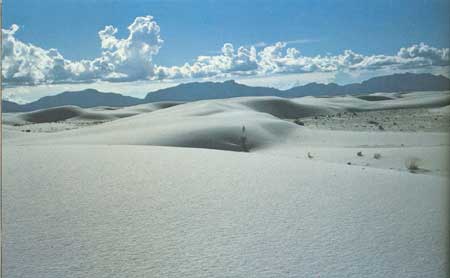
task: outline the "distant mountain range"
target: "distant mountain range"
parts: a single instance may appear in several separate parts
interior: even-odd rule
[[[100,106],[122,107],[135,105],[143,103],[142,99],[132,97],[114,93],[103,93],[93,89],[87,89],[81,91],[65,92],[52,96],[45,96],[36,101],[22,105],[9,101],[2,100],[2,108],[4,112],[22,112],[66,105],[73,105],[85,108]]]
[[[255,87],[238,84],[232,80],[223,82],[192,82],[148,93],[144,99],[135,98],[114,93],[104,93],[93,89],[71,92],[65,92],[52,96],[47,96],[33,102],[25,104],[19,104],[2,99],[2,112],[23,112],[65,105],[75,105],[84,108],[103,106],[123,107],[146,103],[164,101],[193,101],[209,99],[218,99],[248,96],[275,96],[291,98],[306,96],[326,96],[366,94],[378,92],[401,92],[424,91],[441,91],[450,90],[450,80],[442,75],[403,73],[372,78],[361,83],[355,83],[346,85],[310,83],[303,86],[299,86],[286,90],[282,90],[266,87]]]
[[[402,74],[397,74],[375,77],[360,83],[355,83],[342,86],[334,83],[326,84],[311,83],[306,85],[292,88],[285,92],[285,97],[297,97],[309,95],[314,95],[318,96],[322,95],[365,94],[380,92],[402,92],[425,91],[441,91],[450,90],[450,79],[440,75],[404,73]]]
[[[173,87],[159,90],[154,92],[148,93],[144,99],[147,102],[172,101],[193,101],[209,99],[220,99],[247,96],[279,96],[284,92],[274,88],[264,87],[253,87],[244,85],[237,83],[233,80],[223,82],[196,82],[183,84]]]

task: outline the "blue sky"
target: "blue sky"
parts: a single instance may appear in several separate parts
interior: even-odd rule
[[[333,56],[341,55],[346,50],[369,57],[376,55],[396,56],[400,49],[422,44],[437,50],[447,49],[450,45],[450,22],[449,18],[450,0],[389,0],[363,1],[359,0],[309,1],[241,1],[147,0],[115,0],[49,0],[43,1],[3,0],[3,29],[8,28],[15,23],[20,29],[14,33],[14,39],[46,50],[54,48],[67,60],[78,61],[83,59],[92,60],[102,55],[98,32],[110,24],[119,30],[114,36],[118,39],[126,39],[129,34],[128,27],[137,17],[151,15],[160,29],[159,35],[163,41],[156,52],[150,54],[151,66],[180,67],[186,63],[194,64],[199,55],[221,55],[224,43],[231,43],[236,53],[239,46],[255,47],[256,53],[277,42],[286,42],[284,49],[296,47],[302,57]],[[257,76],[293,74],[310,76],[313,82],[316,70],[305,67],[302,59],[302,67],[265,70],[246,68],[245,72],[239,71],[237,79],[251,79]],[[333,72],[333,81],[340,83],[378,74],[380,68],[370,74],[365,67],[360,74],[332,68],[328,68],[319,72]],[[160,69],[161,76],[173,83],[179,69]],[[446,68],[442,69],[442,61],[428,63],[427,71],[447,72]],[[219,76],[229,78],[230,69],[226,69],[228,75],[206,72],[201,77]],[[134,77],[119,79],[123,81],[141,81],[134,72]],[[188,73],[182,76],[184,81],[200,76]],[[27,82],[16,78],[13,88],[23,85]],[[45,77],[33,85],[39,85],[50,77]],[[449,53],[439,52],[445,60]],[[144,74],[153,76],[153,70]],[[410,66],[409,71],[419,70]],[[308,79],[298,78],[304,82]]]

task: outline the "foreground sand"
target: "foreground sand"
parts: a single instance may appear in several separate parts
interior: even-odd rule
[[[22,132],[24,122],[14,126],[24,115],[8,115],[10,125],[5,128],[3,176],[4,224],[4,270],[7,277],[225,277],[446,277],[448,266],[448,216],[449,134],[443,129],[450,99],[448,93],[414,93],[384,101],[368,101],[351,97],[319,99],[244,98],[195,102],[145,112],[99,124],[87,124],[72,130],[49,133],[37,130]],[[337,131],[325,125],[355,112],[366,122],[373,112],[382,125],[388,126],[379,113],[384,108],[392,114],[399,110],[398,124],[411,129],[407,131],[371,129],[354,131],[349,127],[355,123],[347,120]],[[404,112],[406,107],[417,116],[437,113],[439,120],[427,124],[427,132],[413,129],[414,125]],[[416,158],[418,169],[411,171],[404,164],[411,158]],[[240,138],[245,135],[249,152],[244,152]],[[316,127],[312,122],[327,118]],[[296,119],[303,121],[304,126],[292,122]],[[70,118],[57,124],[65,125]],[[82,119],[85,112],[77,111]]]

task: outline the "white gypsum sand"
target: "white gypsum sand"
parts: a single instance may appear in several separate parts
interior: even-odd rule
[[[34,126],[54,124],[49,117],[46,122],[31,124],[29,112],[5,116],[3,177],[4,237],[4,273],[8,276],[39,277],[351,277],[446,277],[448,268],[448,216],[449,135],[445,128],[450,98],[449,92],[421,92],[408,94],[374,94],[377,100],[352,97],[282,99],[273,97],[255,97],[193,102],[166,108],[138,111],[133,115],[119,117],[134,107],[112,110],[108,108],[84,109],[76,108],[77,114],[57,123],[63,126],[75,122],[87,113],[116,114],[101,123],[78,125],[72,130],[45,133]],[[352,129],[359,116],[362,122],[376,119],[385,129]],[[414,116],[426,117],[439,116],[423,129],[415,130]],[[404,164],[411,157],[418,158],[418,169],[412,173]],[[393,116],[406,131],[387,128]],[[242,151],[243,125],[249,153]],[[348,117],[335,131],[330,123]],[[23,133],[23,124],[34,127]],[[304,126],[294,123],[295,118],[303,122]],[[388,116],[379,113],[387,109]]]

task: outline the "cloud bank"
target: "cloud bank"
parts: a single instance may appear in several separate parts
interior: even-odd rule
[[[157,66],[155,72],[158,78],[186,78],[239,75],[266,75],[288,73],[303,73],[349,71],[362,70],[377,70],[389,68],[393,70],[404,69],[415,69],[434,66],[449,66],[449,48],[440,49],[429,46],[423,43],[400,49],[396,55],[372,55],[368,56],[356,53],[351,50],[345,50],[342,54],[334,56],[318,56],[310,57],[301,55],[300,51],[295,48],[287,48],[285,42],[279,42],[275,44],[267,46],[257,53],[255,47],[240,47],[235,51],[233,45],[228,43],[223,46],[221,55],[211,56],[199,56],[193,64],[186,64],[180,67],[169,67]]]
[[[178,66],[167,67],[153,64],[153,57],[157,55],[163,44],[159,26],[152,16],[136,17],[128,29],[129,33],[127,38],[121,39],[116,37],[117,27],[107,26],[98,32],[102,53],[100,57],[90,60],[73,61],[66,59],[55,49],[45,49],[19,40],[14,36],[20,28],[14,24],[8,29],[2,29],[3,65],[2,72],[3,82],[8,85],[28,85],[89,82],[98,81],[126,82],[142,80],[168,80],[217,77],[222,78],[250,76],[267,76],[288,73],[316,73],[366,71],[385,69],[394,70],[412,70],[430,67],[446,67],[450,65],[449,48],[436,48],[423,43],[401,48],[395,55],[362,55],[346,49],[341,55],[305,56],[296,48],[288,47],[289,41],[266,45],[257,52],[255,46],[244,46],[236,47],[229,43],[224,44],[219,55],[199,56],[193,62]]]

